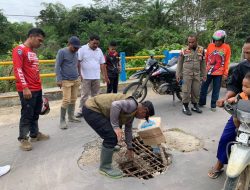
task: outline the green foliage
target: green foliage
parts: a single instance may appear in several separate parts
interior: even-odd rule
[[[87,43],[89,35],[94,34],[98,34],[102,40],[100,46],[105,53],[110,41],[114,40],[118,42],[118,51],[126,52],[126,56],[139,55],[149,55],[148,50],[152,50],[157,55],[161,55],[163,50],[181,49],[187,42],[187,37],[190,32],[198,33],[198,43],[205,47],[210,43],[212,34],[219,29],[225,30],[227,34],[226,42],[230,44],[232,51],[231,62],[239,61],[241,49],[245,39],[250,33],[250,7],[249,0],[239,0],[235,1],[221,0],[174,0],[172,1],[162,0],[94,0],[94,5],[90,7],[75,6],[70,10],[60,3],[42,3],[43,7],[37,19],[36,26],[42,28],[46,34],[44,45],[38,51],[39,59],[54,59],[58,50],[63,47],[67,46],[67,42],[70,36],[75,35],[79,37],[82,44]],[[34,26],[29,23],[12,23],[8,22],[6,17],[0,11],[0,60],[11,60],[11,52],[13,47],[25,41],[28,30]],[[134,60],[129,62],[127,66],[144,66],[144,60]],[[8,89],[8,82],[1,82],[0,89]],[[52,79],[45,79],[45,85]],[[6,72],[0,69],[0,75]],[[49,68],[45,68],[45,72]],[[6,76],[9,76],[7,71]]]

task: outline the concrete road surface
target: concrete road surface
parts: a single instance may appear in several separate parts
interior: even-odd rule
[[[220,135],[229,116],[225,111],[219,109],[215,112],[211,112],[208,106],[204,108],[202,114],[193,113],[192,117],[184,115],[181,111],[181,103],[177,100],[173,106],[172,96],[157,95],[151,91],[147,98],[154,103],[156,111],[156,116],[162,117],[162,124],[165,129],[175,128],[179,128],[201,139],[204,144],[204,149],[187,153],[175,151],[172,151],[173,157],[173,162],[170,166],[165,174],[156,177],[150,180],[142,180],[134,178],[110,179],[98,173],[98,163],[84,167],[82,171],[77,165],[77,161],[83,150],[83,145],[98,138],[94,132],[86,123],[83,118],[81,124],[72,124],[70,128],[66,130],[58,129],[60,101],[51,102],[51,112],[47,115],[41,117],[39,121],[40,131],[49,134],[51,139],[45,142],[39,142],[33,143],[33,150],[28,152],[21,151],[17,139],[18,133],[19,107],[4,108],[0,108],[0,165],[10,164],[12,168],[8,174],[0,178],[0,189],[3,190],[102,190],[172,190],[218,190],[222,189],[225,178],[225,174],[214,180],[207,177],[207,171],[213,165],[216,160],[216,154],[217,146]],[[220,94],[225,93],[224,88]]]

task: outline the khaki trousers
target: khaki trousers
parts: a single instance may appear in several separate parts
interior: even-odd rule
[[[183,97],[182,102],[185,103],[189,103],[191,99],[191,102],[194,103],[198,103],[199,99],[200,87],[200,78],[197,74],[197,76],[184,75],[183,78],[183,82],[182,87]],[[191,98],[190,97],[191,95]]]
[[[80,102],[79,109],[78,113],[82,113],[82,108],[85,104],[85,103],[89,96],[93,97],[97,95],[99,93],[100,87],[100,80],[98,79],[83,79],[81,85],[81,97]]]
[[[62,103],[62,107],[66,109],[69,103],[70,104],[75,104],[77,97],[78,91],[80,84],[80,79],[76,79],[78,80],[71,80],[73,81],[67,80],[63,80],[62,83],[62,88],[63,96]]]

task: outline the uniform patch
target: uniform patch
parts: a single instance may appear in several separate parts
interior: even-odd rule
[[[23,55],[21,54],[23,53],[21,49],[18,49],[17,52],[19,55]]]

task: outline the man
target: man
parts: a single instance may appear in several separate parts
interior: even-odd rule
[[[218,99],[221,86],[221,81],[223,80],[221,79],[226,80],[228,75],[228,69],[230,61],[231,54],[231,50],[229,45],[225,43],[225,39],[226,35],[225,31],[221,30],[217,30],[212,36],[213,42],[208,45],[206,55],[207,77],[207,81],[203,81],[201,89],[200,96],[199,104],[201,107],[205,105],[206,105],[207,90],[211,82],[213,81],[213,88],[211,100],[211,111],[216,111],[216,102]]]
[[[105,63],[105,59],[102,50],[98,47],[100,43],[100,39],[99,36],[95,35],[91,35],[89,38],[89,42],[78,50],[78,66],[79,72],[81,76],[82,81],[81,86],[81,97],[80,101],[79,110],[76,116],[77,117],[81,117],[82,115],[82,108],[85,104],[85,103],[89,96],[94,96],[98,94],[99,93],[100,85],[100,71],[101,71],[105,82],[109,85],[109,80],[107,74],[106,66]]]
[[[243,49],[242,47],[241,60],[242,62],[245,58],[243,50]],[[250,37],[247,37],[246,41],[244,42],[246,43],[250,43]],[[243,46],[244,48],[244,45]]]
[[[234,70],[230,79],[228,83],[227,90],[228,90],[224,98],[221,99],[217,101],[217,106],[221,107],[223,106],[225,101],[239,93],[242,92],[242,83],[243,79],[248,72],[250,72],[250,41],[246,42],[243,47],[243,49],[245,60],[239,63]],[[222,173],[224,164],[228,164],[227,152],[229,149],[230,151],[230,146],[229,146],[227,151],[227,149],[228,142],[235,141],[236,135],[235,125],[233,121],[233,117],[230,117],[225,127],[220,139],[217,152],[217,157],[218,159],[215,165],[209,171],[208,175],[209,177],[214,179],[216,178]]]
[[[183,82],[182,87],[183,96],[182,103],[183,101],[183,106],[182,110],[185,115],[191,116],[192,114],[189,108],[190,97],[191,95],[191,101],[193,105],[194,106],[190,109],[193,111],[199,113],[203,113],[200,109],[197,104],[199,99],[200,85],[201,76],[203,80],[206,80],[206,66],[204,60],[204,48],[198,45],[197,42],[197,37],[194,35],[190,35],[188,38],[188,47],[187,47],[181,51],[177,66],[176,75],[177,82],[180,82],[181,78],[183,78]]]
[[[80,47],[81,47],[79,38],[75,36],[72,36],[68,41],[68,47],[59,50],[56,57],[56,61],[55,70],[57,78],[57,86],[62,87],[63,97],[61,108],[60,121],[60,125],[58,126],[62,129],[66,129],[69,127],[68,126],[65,120],[66,110],[68,111],[68,121],[71,122],[80,122],[82,121],[74,116],[75,104],[77,97],[80,82],[78,70],[78,59],[77,52]]]
[[[111,41],[108,48],[108,51],[105,57],[106,59],[106,65],[108,77],[110,82],[107,85],[107,93],[117,93],[118,89],[119,75],[120,69],[121,71],[121,66],[119,62],[119,59],[118,54],[116,50],[117,49],[117,45],[115,41]]]
[[[38,123],[39,115],[41,111],[42,105],[42,88],[41,81],[39,73],[39,64],[37,56],[35,50],[41,46],[44,40],[45,34],[42,29],[36,28],[32,28],[28,33],[28,37],[24,43],[14,48],[12,54],[13,61],[14,67],[14,72],[16,79],[16,87],[20,98],[21,104],[21,116],[19,126],[19,135],[18,139],[21,143],[20,148],[23,150],[28,151],[32,149],[31,141],[32,142],[49,139],[49,136],[39,132]],[[31,138],[30,143],[28,140],[29,138],[27,137],[28,133]]]
[[[122,137],[122,129],[119,127],[125,124],[125,141],[127,145],[127,155],[131,158],[133,154],[132,139],[132,124],[135,117],[141,119],[146,118],[148,121],[148,117],[154,115],[154,109],[153,104],[149,101],[139,103],[132,97],[127,97],[123,94],[101,94],[87,100],[86,103],[86,107],[83,107],[83,116],[86,121],[101,138],[104,139],[101,151],[100,164],[99,170],[101,174],[106,175],[112,178],[118,178],[122,177],[122,172],[117,169],[112,167],[112,159],[114,148],[121,139]]]

